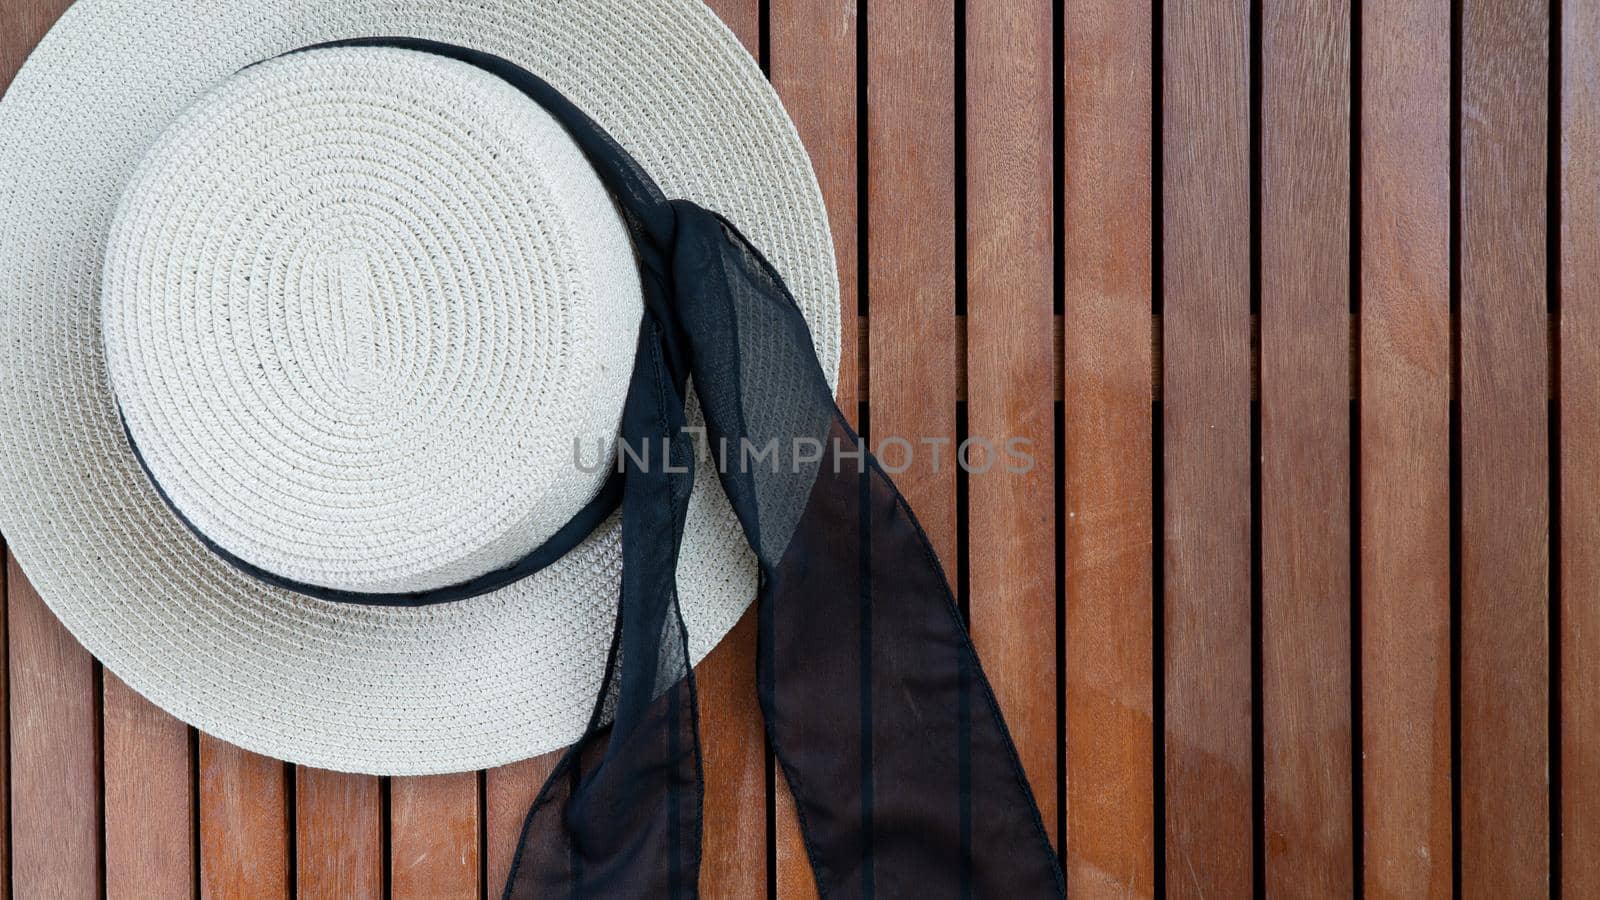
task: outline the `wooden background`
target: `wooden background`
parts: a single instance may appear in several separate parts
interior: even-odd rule
[[[845,296],[843,401],[873,434],[1032,438],[1038,467],[1026,477],[912,470],[900,479],[952,575],[1076,896],[1600,897],[1600,234],[1600,0],[717,0],[713,5],[766,67],[813,154],[833,219]],[[481,897],[499,889],[514,831],[551,760],[450,777],[384,780],[293,768],[198,735],[133,695],[64,633],[12,563],[7,572],[6,890],[14,897]],[[707,897],[808,896],[810,879],[788,799],[764,752],[752,683],[754,631],[749,620],[701,666],[708,803],[703,886]],[[0,0],[0,85],[64,6],[66,0]]]

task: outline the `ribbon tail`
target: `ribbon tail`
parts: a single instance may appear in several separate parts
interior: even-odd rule
[[[647,319],[621,429],[624,442],[636,453],[645,448],[643,460],[623,455],[627,469],[623,501],[623,583],[611,660],[590,726],[584,737],[564,755],[528,814],[503,896],[508,900],[528,898],[657,897],[684,900],[697,896],[702,824],[702,777],[697,725],[697,699],[675,581],[678,554],[693,477],[694,445],[683,432],[681,385],[675,387],[662,358],[657,324]]]
[[[818,364],[802,314],[773,268],[725,221],[679,200],[675,271],[680,322],[693,347],[693,373],[711,435],[731,448],[721,471],[723,485],[760,560],[763,577],[759,617],[758,685],[769,740],[795,797],[801,828],[820,893],[830,897],[908,896],[939,888],[964,897],[1062,897],[1065,883],[1010,736],[957,609],[943,570],[907,503],[838,411]]]

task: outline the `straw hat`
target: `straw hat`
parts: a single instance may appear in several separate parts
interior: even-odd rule
[[[698,0],[369,0],[79,0],[35,50],[0,104],[0,531],[36,589],[77,638],[125,682],[184,721],[256,752],[328,769],[387,774],[457,771],[501,764],[571,743],[585,730],[611,642],[621,560],[616,515],[555,563],[493,592],[459,602],[403,608],[336,603],[266,584],[236,562],[288,581],[353,592],[410,593],[459,584],[516,563],[587,506],[606,483],[602,441],[617,430],[640,319],[640,280],[620,213],[570,138],[541,107],[485,71],[445,58],[394,47],[297,48],[358,36],[407,35],[490,52],[543,77],[596,120],[671,193],[723,213],[763,248],[799,301],[830,380],[838,364],[838,291],[830,236],[815,176],[778,99],[732,34]],[[704,656],[738,619],[756,592],[755,563],[710,464],[698,467],[677,577],[694,659]]]

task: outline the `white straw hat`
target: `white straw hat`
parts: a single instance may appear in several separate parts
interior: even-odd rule
[[[611,133],[666,191],[724,214],[765,251],[801,305],[830,384],[838,363],[838,283],[821,194],[793,127],[751,57],[699,0],[414,0],[410,2],[79,0],[36,49],[0,104],[0,531],[42,597],[88,649],[138,692],[202,730],[260,753],[329,769],[387,774],[457,771],[501,764],[572,743],[586,727],[611,643],[621,561],[616,516],[551,566],[486,595],[443,605],[386,607],[329,602],[264,584],[215,552],[288,580],[356,592],[427,592],[507,567],[543,543],[602,490],[595,442],[617,430],[641,317],[639,275],[619,212],[569,136],[536,104],[483,69],[395,46],[294,49],[359,36],[405,35],[490,52],[543,77]],[[757,568],[710,464],[698,467],[677,575],[692,657],[698,660],[728,631],[755,595]]]

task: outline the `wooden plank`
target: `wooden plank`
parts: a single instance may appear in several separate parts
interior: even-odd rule
[[[1450,4],[1446,1],[1361,4],[1361,172],[1359,472],[1361,704],[1364,889],[1367,898],[1450,897],[1452,890],[1450,587],[1450,122]]]
[[[11,768],[11,880],[16,897],[96,897],[100,889],[100,760],[96,737],[96,697],[93,660],[48,609],[9,555],[7,561]]]
[[[837,395],[838,405],[853,422],[860,397],[858,355],[858,307],[859,223],[857,205],[859,166],[857,147],[857,3],[853,0],[770,0],[771,80],[795,124],[814,166],[829,216],[839,275],[841,359]]]
[[[828,211],[839,272],[841,317],[841,359],[837,396],[839,406],[852,422],[857,419],[861,374],[857,356],[865,350],[858,340],[859,220],[857,210],[859,162],[857,142],[857,3],[853,0],[769,0],[770,76],[810,153]],[[817,892],[787,784],[779,772],[774,772],[775,881],[779,898],[814,898]]]
[[[1064,8],[1063,237],[1064,268],[1063,363],[1066,521],[1059,523],[1066,550],[1066,865],[1068,884],[1088,895],[1151,896],[1155,888],[1155,829],[1153,719],[1152,397],[1151,370],[1152,246],[1152,12],[1149,0],[1091,0]]]
[[[104,771],[105,867],[106,897],[158,896],[168,898],[194,897],[196,885],[194,834],[194,763],[190,728],[141,697],[113,674],[104,673],[102,691]]]
[[[1460,771],[1461,889],[1467,897],[1535,896],[1547,892],[1549,878],[1548,748],[1548,515],[1545,203],[1549,6],[1546,0],[1466,0],[1462,8],[1460,176],[1460,308],[1459,315],[1461,519]]]
[[[755,682],[757,623],[754,607],[697,667],[696,684],[699,696],[699,721],[704,781],[702,858],[700,868],[700,893],[705,898],[746,898],[764,894],[767,887],[767,817],[766,812],[767,768],[764,729]]]
[[[1600,774],[1600,661],[1594,652],[1600,640],[1600,524],[1600,374],[1600,190],[1600,3],[1569,2],[1561,4],[1560,159],[1560,462],[1560,610],[1560,761],[1561,895],[1569,897],[1600,896]]]
[[[1166,861],[1168,891],[1179,896],[1243,896],[1252,886],[1251,608],[1250,63],[1250,3],[1170,0],[1163,9],[1163,274],[1164,634]]]
[[[1057,649],[1053,333],[1054,232],[1053,223],[1053,14],[1050,0],[1017,0],[1006,4],[971,4],[966,18],[967,358],[969,522],[970,632],[1015,744],[1048,833],[1056,841],[1058,825],[1056,654]],[[1026,471],[1005,449],[1013,439],[1033,458]]]
[[[393,900],[477,900],[480,886],[478,773],[469,773],[392,779],[390,812],[391,888]]]
[[[355,900],[359,898],[380,898],[383,894],[383,812],[380,780],[374,776],[340,773],[298,766],[295,778],[296,895],[304,900]]]
[[[484,881],[482,869],[484,849],[481,845],[480,822],[483,816],[478,789],[479,774],[470,772],[449,775],[393,778],[390,783],[389,841],[391,895],[397,900],[408,898],[450,900],[476,898],[485,882],[495,898],[503,883]]]
[[[894,475],[894,482],[913,508],[952,583],[956,582],[955,472],[953,458],[959,368],[955,327],[955,182],[952,101],[954,94],[954,0],[896,0],[874,4],[867,19],[868,165],[868,221],[885,224],[872,230],[868,262],[871,372],[870,439],[877,450],[886,439],[899,438],[911,445],[910,455],[891,445],[879,458]]]
[[[515,854],[518,838],[532,804],[565,750],[556,750],[531,759],[488,770],[484,773],[485,783],[484,803],[486,884],[489,896],[497,897],[503,889]]]
[[[818,897],[815,881],[799,824],[793,797],[781,773],[774,771],[775,816],[774,831],[775,852],[773,860],[777,899],[785,900],[813,900]]]
[[[1262,730],[1266,883],[1268,895],[1350,896],[1353,892],[1354,866],[1351,739],[1350,406],[1349,312],[1350,236],[1350,9],[1347,0],[1310,4],[1268,0],[1262,7],[1261,269],[1260,360]]]
[[[0,96],[30,52],[73,0],[6,0],[4,8],[5,29],[0,32]]]
[[[761,16],[759,0],[706,0],[707,4],[730,29],[750,53],[759,58],[759,51],[761,28]]]
[[[201,734],[199,742],[201,893],[204,898],[287,898],[290,893],[288,795],[288,765],[241,749],[209,735]]]

